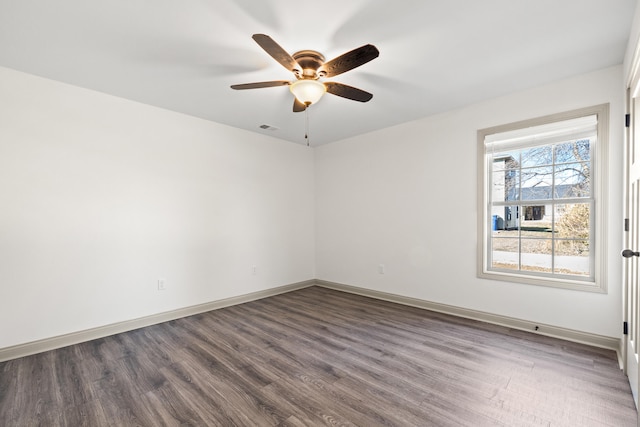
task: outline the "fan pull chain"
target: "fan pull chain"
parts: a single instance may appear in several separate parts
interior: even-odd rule
[[[305,107],[305,138],[307,147],[311,146],[310,145],[309,134],[309,115],[308,111],[309,111],[308,105],[306,109]]]

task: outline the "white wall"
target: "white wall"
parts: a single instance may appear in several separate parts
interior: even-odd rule
[[[314,278],[314,201],[313,150],[287,142],[9,70],[0,67],[0,348],[64,334]],[[167,291],[157,291],[157,278],[166,278]],[[252,274],[252,265],[257,265],[257,275]]]
[[[616,337],[621,333],[621,250],[623,138],[622,66],[618,66],[446,113],[316,148],[316,278],[340,283],[592,333]],[[476,275],[477,167],[476,131],[483,128],[609,102],[611,106],[609,201],[609,290],[607,295],[478,279]],[[386,274],[378,274],[378,264],[385,264]]]
[[[621,247],[622,191],[622,70],[619,66],[313,149],[6,69],[0,67],[0,348],[315,278],[322,279],[609,336],[619,336],[621,319]],[[605,295],[476,279],[476,129],[607,102],[611,103],[609,249],[609,292]],[[157,278],[166,278],[167,291],[156,291]],[[378,264],[386,265],[386,275],[377,274]]]

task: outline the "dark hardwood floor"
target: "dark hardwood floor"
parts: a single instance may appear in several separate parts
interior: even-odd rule
[[[0,426],[161,426],[165,425],[222,426],[301,426],[306,425],[415,426],[636,426],[636,413],[627,380],[618,367],[614,352],[322,288],[313,287],[35,355],[0,363]]]

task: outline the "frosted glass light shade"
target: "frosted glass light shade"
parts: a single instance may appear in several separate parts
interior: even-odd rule
[[[303,79],[297,81],[290,85],[290,90],[298,100],[306,105],[314,104],[320,100],[320,99],[326,91],[326,86],[317,80]]]

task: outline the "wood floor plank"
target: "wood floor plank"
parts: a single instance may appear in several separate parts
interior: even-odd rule
[[[207,407],[205,411],[200,411],[198,405],[187,400],[183,394],[179,393],[171,383],[167,382],[162,386],[155,390],[140,396],[140,406],[147,408],[152,413],[153,425],[170,426],[204,426],[225,425],[219,419],[209,415],[209,411],[213,411],[213,408]]]
[[[637,416],[626,378],[619,370],[614,352],[525,332],[318,287],[308,288],[180,319],[44,353],[0,363],[0,425],[10,427],[41,426],[377,426],[637,426]]]

